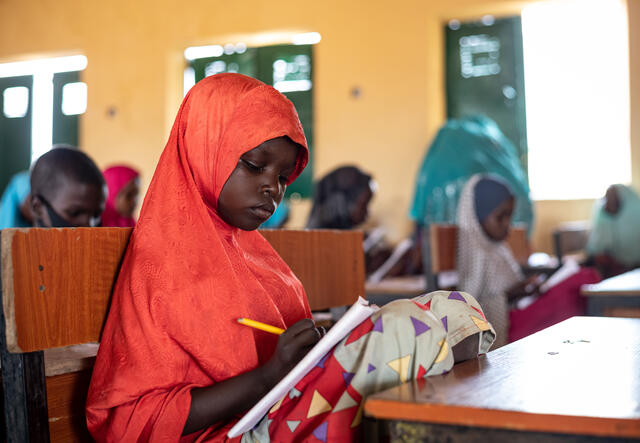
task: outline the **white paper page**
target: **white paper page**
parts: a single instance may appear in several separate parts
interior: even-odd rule
[[[345,314],[288,374],[248,412],[244,416],[227,434],[229,438],[238,436],[251,429],[257,424],[273,405],[288,393],[323,357],[341,340],[359,324],[380,308],[374,305],[369,305],[367,301],[360,297]]]
[[[575,259],[568,258],[562,266],[543,283],[540,287],[540,293],[545,293],[551,288],[556,285],[580,271],[580,266]]]

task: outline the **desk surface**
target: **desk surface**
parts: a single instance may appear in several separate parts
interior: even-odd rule
[[[480,357],[457,365],[447,374],[414,381],[369,397],[364,408],[367,415],[376,418],[504,429],[624,437],[640,437],[640,319],[603,318],[599,317],[575,317]]]
[[[580,289],[583,296],[599,296],[603,295],[622,296],[640,296],[640,269],[636,269],[605,280],[599,283],[590,285],[585,285]]]
[[[418,275],[416,276],[403,276],[386,278],[376,283],[367,282],[365,285],[365,292],[368,294],[403,294],[408,296],[411,295],[422,295],[426,290],[426,279],[424,275]]]

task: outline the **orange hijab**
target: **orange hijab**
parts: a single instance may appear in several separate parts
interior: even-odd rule
[[[273,353],[277,340],[276,336],[239,325],[234,319],[247,317],[285,328],[311,315],[303,288],[286,264],[257,231],[243,231],[225,223],[216,212],[218,196],[242,154],[268,140],[285,135],[301,146],[297,167],[289,181],[294,181],[306,165],[308,156],[304,134],[294,107],[282,94],[258,81],[238,74],[220,74],[201,80],[185,97],[145,198],[138,223],[132,235],[118,278],[92,378],[87,403],[87,420],[90,431],[97,441],[178,440],[188,416],[192,388],[210,385],[250,370],[264,363]],[[223,438],[231,422],[205,430],[208,437]]]

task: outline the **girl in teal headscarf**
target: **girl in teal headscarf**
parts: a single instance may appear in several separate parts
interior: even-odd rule
[[[409,215],[420,227],[433,223],[454,223],[456,219],[456,210],[460,194],[464,185],[471,176],[478,173],[489,173],[497,175],[506,181],[516,198],[516,205],[513,216],[514,222],[526,223],[530,232],[533,222],[533,212],[527,177],[513,145],[504,135],[493,121],[483,116],[473,116],[448,121],[440,130],[428,151],[418,175],[413,202]]]
[[[592,216],[592,229],[587,246],[587,252],[601,272],[606,277],[624,272],[640,265],[640,198],[631,187],[618,184],[610,187],[604,197],[595,204]]]
[[[32,223],[30,211],[28,206],[25,202],[30,192],[30,184],[29,171],[24,171],[14,175],[7,186],[2,196],[0,203],[0,229],[15,227],[31,227]]]

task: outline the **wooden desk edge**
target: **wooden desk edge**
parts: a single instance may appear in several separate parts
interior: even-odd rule
[[[629,297],[636,297],[640,296],[640,290],[623,290],[621,291],[611,290],[595,289],[593,290],[585,288],[580,291],[582,296],[589,297],[605,296],[606,297],[622,296]]]
[[[22,351],[17,342],[17,331],[15,317],[15,298],[13,282],[13,268],[12,243],[14,235],[18,232],[24,232],[24,229],[14,228],[4,229],[0,232],[0,242],[2,253],[0,260],[1,264],[1,268],[2,294],[1,292],[3,310],[5,321],[5,331],[0,331],[0,333],[5,333],[7,351],[14,353],[21,353]]]
[[[367,416],[378,419],[434,423],[447,425],[464,426],[524,431],[601,436],[606,437],[640,438],[640,419],[628,419],[540,414],[504,410],[486,409],[457,406],[445,406],[437,404],[418,404],[407,402],[392,401],[370,398],[365,401],[364,411]]]
[[[390,295],[405,296],[409,298],[415,297],[423,294],[427,293],[427,289],[417,290],[397,290],[397,288],[386,289],[384,288],[367,288],[365,285],[365,294],[380,295]]]

